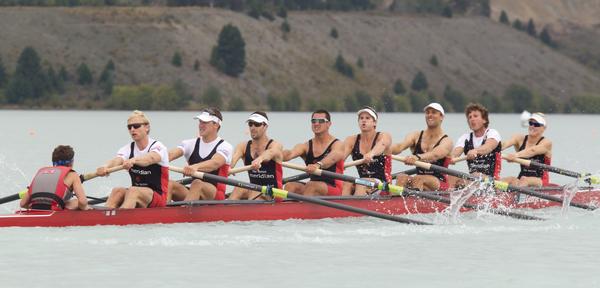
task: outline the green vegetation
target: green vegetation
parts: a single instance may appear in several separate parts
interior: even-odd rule
[[[47,89],[47,84],[46,77],[42,69],[40,58],[34,48],[30,47],[25,47],[19,57],[15,73],[8,84],[6,95],[8,103],[19,104],[29,100],[29,101],[39,99],[45,96]]]
[[[4,87],[6,85],[7,81],[7,75],[6,70],[4,66],[4,64],[1,57],[0,58],[0,89]]]
[[[171,60],[171,64],[176,67],[181,67],[182,65],[182,57],[181,55],[177,50],[172,57]]]
[[[197,58],[194,62],[194,63],[193,67],[194,71],[199,71],[200,67],[200,63],[198,59]]]
[[[216,46],[214,46],[211,55],[210,64],[222,72],[229,76],[236,77],[243,73],[246,65],[245,54],[245,42],[238,28],[231,24],[227,24],[222,29],[219,35],[218,41]]]
[[[418,71],[413,80],[411,83],[411,89],[415,91],[420,91],[427,90],[428,88],[428,83],[427,79],[425,75],[422,71]]]
[[[291,27],[286,18],[282,23],[280,28],[281,30],[284,34],[284,36],[291,31]]]
[[[340,73],[345,76],[349,78],[354,78],[354,71],[352,66],[345,61],[344,57],[340,54],[338,54],[334,65],[334,69],[335,69]]]
[[[547,28],[545,26],[540,34],[540,40],[545,44],[553,48],[556,48],[557,46],[557,45],[552,38]]]
[[[407,93],[404,85],[401,79],[397,79],[394,84],[393,90],[396,95],[399,95]]]
[[[429,61],[431,65],[435,66],[436,67],[437,67],[439,63],[438,62],[437,56],[435,55],[436,54],[432,55]]]
[[[329,34],[331,38],[337,39],[339,36],[337,29],[334,27],[330,30],[330,34]]]
[[[363,57],[359,57],[356,64],[357,66],[358,67],[362,69],[363,67],[364,69],[364,62],[362,58]]]
[[[533,19],[530,19],[527,26],[526,31],[529,35],[533,37],[537,37],[537,31]]]
[[[502,10],[499,18],[499,22],[503,24],[509,25],[510,23],[507,13],[503,10]]]
[[[82,62],[79,66],[77,70],[78,78],[78,84],[81,85],[91,85],[93,82],[93,78],[92,73],[88,66],[84,63]]]

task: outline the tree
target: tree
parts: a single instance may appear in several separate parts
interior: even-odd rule
[[[513,28],[514,28],[521,31],[524,29],[523,26],[522,22],[518,19],[514,20],[513,24]]]
[[[78,84],[83,85],[89,85],[93,83],[93,77],[91,71],[88,66],[84,63],[81,63],[78,68],[77,70],[78,76]]]
[[[278,10],[277,15],[278,16],[282,18],[287,18],[287,10],[284,6],[280,6]]]
[[[49,66],[48,70],[47,71],[47,76],[48,90],[53,90],[63,94],[64,91],[64,82],[55,71],[52,66]]]
[[[60,70],[59,71],[59,77],[65,82],[69,80],[69,75],[64,66],[61,66]]]
[[[446,86],[443,93],[443,98],[447,100],[453,108],[452,111],[457,112],[462,111],[466,105],[467,104],[467,100],[465,96],[459,91],[454,89],[449,85],[446,85]]]
[[[27,46],[21,53],[17,62],[17,66],[14,74],[7,88],[6,95],[9,103],[21,103],[26,100],[31,99],[37,99],[42,97],[46,94],[47,84],[45,74],[42,69],[40,62],[40,58],[34,48]]]
[[[345,61],[344,57],[340,54],[337,55],[334,67],[337,71],[346,76],[349,78],[354,78],[354,76],[353,67]]]
[[[401,95],[407,92],[406,91],[406,90],[403,83],[401,79],[397,79],[394,84],[394,88],[393,89],[395,94],[397,95]]]
[[[491,9],[490,0],[481,0],[481,15],[489,18],[490,16],[491,18]]]
[[[429,89],[428,88],[428,82],[424,73],[420,71],[418,71],[413,80],[411,84],[411,89],[415,91],[420,91]]]
[[[430,62],[430,64],[436,67],[438,66],[438,60],[436,55],[432,55],[429,62]]]
[[[291,27],[288,22],[286,18],[281,25],[281,30],[284,34],[284,35],[290,32],[291,31]]]
[[[285,109],[285,104],[282,98],[269,93],[267,97],[267,103],[269,106],[270,110],[275,111],[284,111]]]
[[[181,67],[182,65],[182,57],[181,55],[177,50],[172,57],[171,62],[172,65],[176,67]]]
[[[295,88],[293,88],[288,94],[285,100],[286,104],[286,110],[289,111],[300,111],[301,107],[301,99],[299,91]]]
[[[202,98],[204,104],[211,107],[221,107],[222,105],[222,100],[221,93],[219,89],[211,85],[204,92]]]
[[[194,63],[194,66],[193,67],[194,71],[199,71],[200,65],[200,63],[198,59],[196,59]]]
[[[533,20],[531,18],[528,23],[526,31],[530,36],[537,37],[537,33],[535,25]]]
[[[527,87],[520,85],[512,84],[505,90],[504,94],[504,98],[509,101],[512,105],[512,112],[521,112],[527,109],[531,109],[531,106],[533,98],[533,94]]]
[[[499,22],[503,24],[509,25],[510,23],[509,19],[506,12],[503,10],[502,10],[499,18]]]
[[[388,112],[395,112],[396,110],[395,106],[396,106],[395,96],[391,94],[387,91],[386,91],[382,94],[381,99],[382,104],[383,108],[383,111]]]
[[[330,33],[330,37],[335,38],[333,39],[337,39],[339,37],[337,29],[334,26],[332,29],[331,27]]]
[[[540,40],[545,44],[553,48],[554,48],[557,46],[553,39],[552,38],[547,28],[545,26],[540,34]]]
[[[243,73],[246,65],[245,56],[245,43],[239,30],[239,29],[231,24],[226,24],[220,32],[217,45],[212,49],[210,64],[222,72],[229,76],[236,77]]]
[[[1,56],[0,59],[0,88],[3,88],[7,81],[7,76],[5,68]]]
[[[442,16],[447,18],[451,18],[453,17],[453,13],[452,8],[448,5],[447,5],[443,8],[442,12]]]

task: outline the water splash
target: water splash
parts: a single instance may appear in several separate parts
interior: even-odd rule
[[[561,211],[561,216],[566,217],[569,211],[569,209],[571,201],[579,190],[579,182],[580,181],[576,180],[575,181],[568,183],[564,185],[562,190],[563,192],[563,201]]]
[[[474,195],[487,195],[490,190],[490,183],[486,183],[485,181],[479,180],[477,181],[472,181],[469,183],[462,189],[455,190],[450,192],[450,197],[451,203],[446,210],[452,223],[458,223],[458,218],[460,214],[460,210],[465,203]]]

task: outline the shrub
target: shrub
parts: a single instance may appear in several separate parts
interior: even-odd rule
[[[282,23],[280,29],[281,27],[281,31],[285,34],[289,33],[291,31],[291,27],[288,22],[286,18]]]
[[[420,71],[418,71],[413,80],[411,84],[411,89],[415,91],[420,91],[429,89],[428,88],[428,82],[426,77],[424,73]]]
[[[349,78],[354,78],[354,76],[353,67],[345,61],[345,60],[341,54],[338,54],[338,55],[335,62],[334,67],[337,71]]]
[[[6,97],[9,103],[21,103],[28,99],[35,99],[43,97],[46,93],[48,85],[47,84],[47,80],[40,63],[41,61],[35,49],[29,46],[23,49],[17,62],[17,66],[14,74],[8,85],[6,92]]]
[[[533,93],[526,87],[521,85],[512,84],[505,90],[504,95],[504,99],[508,101],[512,106],[512,112],[520,112],[527,109],[531,109],[533,97]]]
[[[509,19],[506,12],[503,10],[502,10],[499,18],[499,22],[503,24],[509,25],[510,23]]]
[[[194,63],[193,69],[195,70],[193,71],[199,71],[200,65],[200,64],[199,60],[196,59]]]
[[[4,86],[7,82],[8,77],[6,71],[6,70],[1,57],[0,58],[0,88],[3,88]]]
[[[172,57],[171,62],[172,65],[176,67],[181,67],[182,65],[182,57],[181,55],[177,50]]]
[[[430,62],[430,64],[436,67],[437,67],[439,63],[438,62],[437,56],[436,55],[432,55],[429,62]]]
[[[293,88],[288,94],[285,100],[286,104],[286,110],[289,111],[300,111],[301,107],[301,97],[299,91],[295,88]]]
[[[229,101],[227,109],[230,111],[246,111],[245,104],[242,98],[235,96],[237,97],[234,97]]]
[[[239,30],[239,29],[231,24],[226,24],[220,32],[217,45],[212,49],[210,64],[222,72],[229,76],[236,77],[244,71],[246,65],[245,56],[245,43]]]
[[[87,64],[83,63],[81,63],[78,67],[77,71],[78,77],[78,84],[81,85],[91,85],[93,82],[93,78],[92,73]]]
[[[406,93],[406,90],[404,85],[401,79],[397,79],[394,84],[393,90],[396,95],[400,95]]]
[[[533,20],[531,18],[528,23],[526,31],[529,35],[533,37],[537,37],[537,33],[535,25]]]
[[[212,107],[221,107],[222,105],[222,98],[221,93],[219,89],[211,85],[204,92],[202,96],[202,100],[205,105]]]
[[[360,68],[364,68],[364,63],[362,57],[359,57],[357,61],[357,64],[356,65]]]
[[[552,38],[547,28],[545,26],[540,34],[540,40],[545,44],[553,48],[556,48],[557,45],[556,44]]]
[[[330,33],[330,37],[335,38],[333,39],[337,39],[339,37],[337,29],[334,26],[332,29],[331,27]]]

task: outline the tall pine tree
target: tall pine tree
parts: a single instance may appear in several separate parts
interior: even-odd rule
[[[15,73],[10,82],[6,92],[8,103],[21,103],[26,100],[31,99],[38,99],[44,96],[46,92],[47,86],[45,74],[40,63],[40,58],[34,48],[27,46],[22,52],[19,57]]]
[[[243,73],[246,65],[245,56],[245,42],[238,28],[231,24],[227,24],[222,29],[219,35],[217,46],[214,46],[211,55],[210,64],[222,72],[229,76],[236,77]]]

